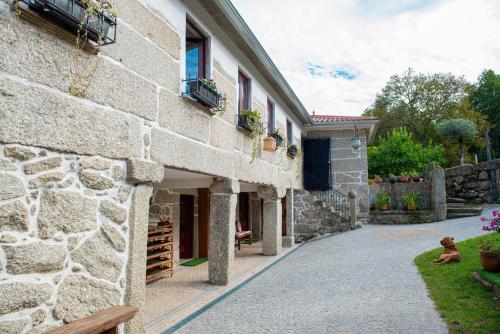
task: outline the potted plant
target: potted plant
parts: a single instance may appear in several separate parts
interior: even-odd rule
[[[405,208],[409,211],[415,211],[417,208],[420,195],[420,194],[416,192],[416,193],[409,192],[405,194],[402,197],[404,204]]]
[[[238,127],[247,130],[249,133],[249,137],[253,139],[253,143],[252,158],[251,162],[253,162],[257,156],[257,154],[261,148],[261,137],[264,133],[264,127],[261,121],[261,115],[259,111],[250,109],[246,109],[242,111],[242,114],[238,118]]]
[[[277,147],[277,143],[275,139],[273,137],[269,136],[265,138],[263,142],[264,142],[263,149],[265,151],[276,151]]]
[[[420,174],[419,180],[420,182],[424,182],[425,180],[425,174],[421,173],[423,174]]]
[[[480,263],[484,270],[492,272],[500,272],[500,238],[496,238],[493,240],[483,240],[481,244],[480,259]],[[483,226],[483,230],[487,231],[500,232],[500,213],[497,209],[492,212],[493,218],[480,217],[482,221],[490,221],[487,225]]]
[[[381,183],[382,181],[382,179],[380,175],[375,175],[374,179],[375,183]]]
[[[287,151],[287,155],[291,158],[295,158],[297,154],[298,150],[297,146],[294,144],[292,144],[288,146]]]
[[[405,183],[409,181],[409,176],[407,175],[401,175],[400,178],[400,182]]]
[[[203,105],[213,109],[219,107],[221,96],[218,92],[216,82],[212,79],[207,79],[203,78],[201,79],[196,78],[194,79],[188,79],[187,81],[188,83],[189,95],[194,98]]]
[[[391,173],[390,175],[389,173],[389,181],[392,185],[393,184],[397,182],[397,179],[395,175]]]
[[[280,147],[283,145],[284,140],[284,136],[280,129],[278,128],[274,129],[273,129],[269,132],[269,136],[275,139],[276,143],[277,146]]]
[[[412,178],[413,182],[419,182],[420,180],[419,174],[417,172],[413,171],[409,173],[410,177]]]
[[[390,195],[386,193],[381,193],[378,197],[377,203],[380,210],[388,210],[392,200],[391,199]]]

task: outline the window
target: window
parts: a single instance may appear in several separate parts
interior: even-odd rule
[[[268,129],[268,133],[271,133],[275,128],[275,114],[274,105],[268,98],[267,103],[267,113]]]
[[[238,111],[240,115],[244,109],[250,109],[250,81],[243,73],[239,72],[238,75],[239,90]]]
[[[289,145],[293,144],[293,130],[291,121],[287,119],[286,124],[286,130],[287,142]]]
[[[196,27],[188,20],[186,24],[186,79],[207,78],[207,38],[201,33],[197,27]]]

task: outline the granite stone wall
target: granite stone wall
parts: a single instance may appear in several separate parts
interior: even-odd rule
[[[125,289],[126,267],[129,249],[128,242],[130,195],[133,189],[125,180],[126,165],[124,161],[93,156],[61,153],[32,146],[18,145],[0,145],[0,333],[20,333],[27,329],[32,333],[39,333],[123,302]]]
[[[431,182],[428,176],[424,182],[415,182],[397,183],[391,184],[390,182],[374,183],[370,185],[370,207],[375,208],[379,195],[383,193],[388,193],[392,200],[390,208],[396,210],[404,210],[404,203],[402,197],[405,194],[411,192],[420,194],[419,209],[432,209],[431,198]]]
[[[496,200],[492,195],[491,179],[489,175],[489,168],[487,162],[483,162],[475,165],[466,165],[449,168],[444,170],[446,179],[446,189],[448,197],[461,198],[469,202],[484,203],[491,203]],[[497,194],[500,194],[500,171],[500,160],[497,159],[491,162],[492,176],[496,181],[497,187]]]

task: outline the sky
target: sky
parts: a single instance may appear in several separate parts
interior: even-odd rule
[[[374,102],[375,97],[392,75],[402,73],[411,67],[417,72],[426,73],[447,72],[462,76],[474,83],[483,69],[492,69],[500,73],[500,0],[297,0],[231,0],[310,113],[341,115],[359,115]]]

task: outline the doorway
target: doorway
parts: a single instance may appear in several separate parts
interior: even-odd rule
[[[249,217],[249,193],[240,193],[239,196],[239,221],[241,225],[243,231],[248,231],[250,230]]]
[[[282,213],[282,236],[286,236],[287,232],[287,220],[286,222],[287,210],[286,204],[287,202],[286,197],[281,199]]]
[[[193,231],[194,213],[194,196],[190,195],[180,195],[180,218],[179,255],[180,259],[188,259],[193,257],[193,245],[194,235]]]

